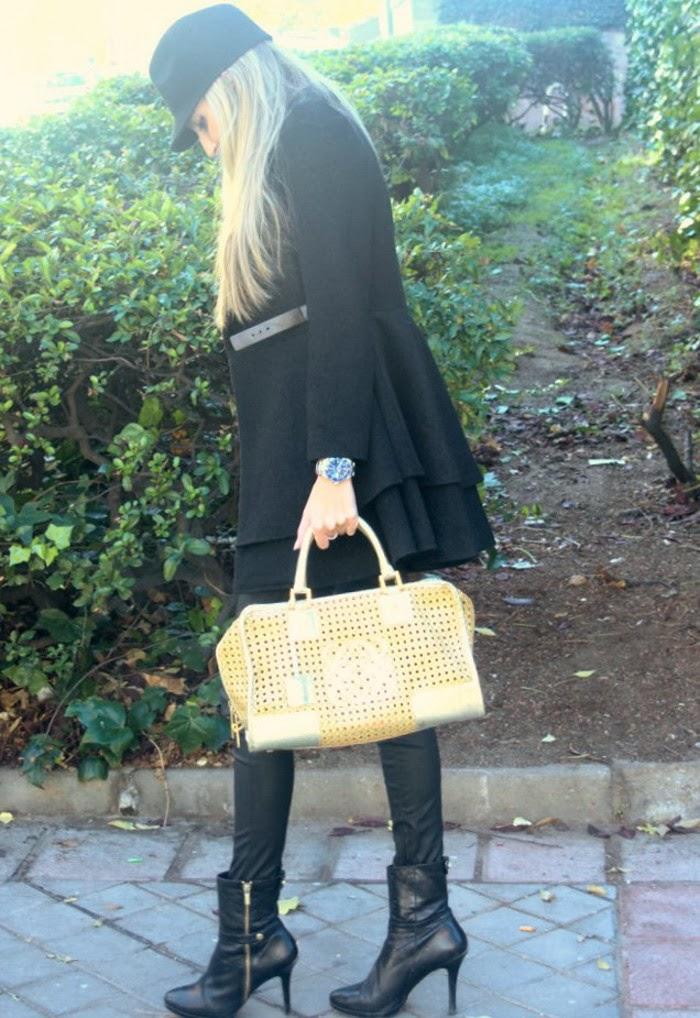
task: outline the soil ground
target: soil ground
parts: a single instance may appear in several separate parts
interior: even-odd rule
[[[444,764],[501,766],[618,759],[672,761],[700,759],[700,506],[679,489],[657,445],[640,423],[663,370],[686,394],[677,407],[670,400],[663,420],[683,456],[684,409],[698,398],[697,364],[673,376],[667,367],[668,345],[661,334],[672,314],[690,319],[698,282],[667,268],[642,245],[635,268],[648,310],[613,329],[614,307],[573,300],[554,309],[528,285],[534,265],[547,256],[548,230],[523,220],[497,230],[490,243],[527,254],[501,266],[492,283],[495,296],[519,295],[524,302],[513,340],[519,352],[516,371],[491,417],[484,441],[474,449],[493,485],[484,492],[503,564],[493,570],[476,563],[441,572],[473,597],[477,625],[494,633],[476,636],[475,655],[487,706],[486,717],[474,722],[444,726],[440,731]],[[666,226],[673,206],[669,195],[648,179],[645,184],[646,229]],[[377,759],[374,746],[323,754],[330,763]]]

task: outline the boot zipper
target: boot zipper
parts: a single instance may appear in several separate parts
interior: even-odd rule
[[[247,936],[250,931],[250,915],[251,891],[252,881],[243,881],[244,915],[244,932]],[[247,941],[244,946],[245,956],[244,964],[245,968],[244,992],[243,1001],[247,1000],[250,994],[251,978],[251,946]]]

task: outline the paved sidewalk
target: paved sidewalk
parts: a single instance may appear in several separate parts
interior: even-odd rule
[[[469,935],[470,949],[459,973],[457,1004],[460,1018],[680,1018],[700,1014],[700,834],[598,838],[580,831],[544,827],[534,834],[447,830],[445,848],[450,857],[450,904]],[[205,966],[216,941],[214,877],[230,862],[231,840],[226,826],[179,821],[151,830],[120,830],[101,818],[81,824],[18,819],[0,829],[0,979],[0,1016],[7,1018],[65,1015],[96,1018],[167,1016],[161,999],[165,989],[195,979]],[[353,833],[332,835],[328,823],[299,822],[290,827],[285,858],[287,878],[282,897],[300,896],[300,907],[284,919],[299,941],[300,957],[291,980],[292,1013],[303,1018],[337,1015],[328,1004],[330,989],[365,976],[387,931],[385,868],[394,851],[388,829],[347,827]],[[443,970],[431,974],[412,991],[402,1014],[431,1018],[447,1014],[447,977]],[[262,985],[238,1013],[243,1018],[279,1018],[283,1013],[280,980]]]

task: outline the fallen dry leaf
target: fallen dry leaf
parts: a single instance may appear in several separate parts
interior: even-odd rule
[[[521,925],[520,927],[519,925],[519,930],[523,932],[536,932],[536,927],[529,925]]]
[[[7,824],[14,820],[14,815],[8,811],[0,812],[0,823]]]
[[[599,958],[596,963],[598,969],[606,971],[606,970],[610,970],[611,966],[605,959]]]
[[[601,897],[607,897],[607,889],[599,885],[592,884],[588,884],[585,888],[587,892],[595,895]]]
[[[287,913],[300,907],[300,900],[298,896],[296,896],[286,899],[278,899],[278,913],[281,915],[286,915]]]
[[[163,688],[174,694],[183,694],[187,691],[183,678],[165,673],[151,673],[141,672],[140,674],[148,686],[153,686]]]

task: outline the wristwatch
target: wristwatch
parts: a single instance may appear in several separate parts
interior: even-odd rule
[[[351,458],[334,456],[317,459],[315,471],[318,476],[323,476],[337,483],[355,475],[355,463]]]

